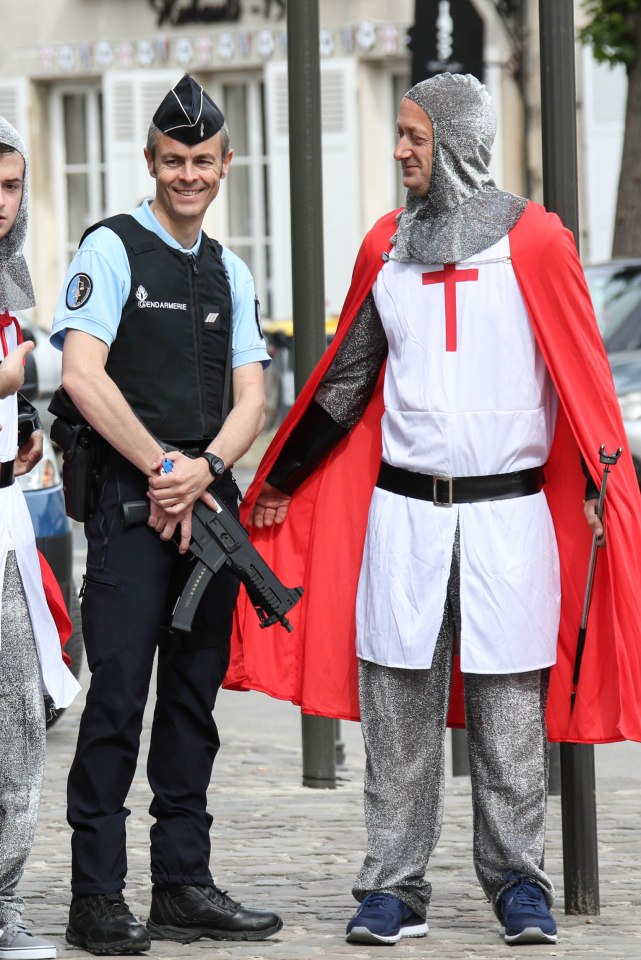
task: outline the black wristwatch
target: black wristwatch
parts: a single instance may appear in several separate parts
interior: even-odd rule
[[[214,481],[218,480],[224,473],[226,469],[224,462],[221,458],[210,452],[206,451],[198,456],[207,460],[210,472]]]

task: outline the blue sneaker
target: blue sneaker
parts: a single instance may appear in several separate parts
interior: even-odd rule
[[[404,937],[424,937],[428,931],[428,923],[416,914],[400,899],[388,893],[372,892],[366,896],[347,926],[346,935],[347,942],[377,944],[394,944]]]
[[[535,882],[515,872],[509,872],[504,876],[508,882],[515,880],[514,884],[506,889],[501,896],[497,906],[500,920],[503,926],[501,931],[507,944],[557,943],[557,927],[546,901],[542,888]]]

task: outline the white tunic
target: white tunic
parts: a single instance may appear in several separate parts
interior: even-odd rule
[[[67,707],[81,688],[62,660],[59,636],[46,602],[35,542],[33,527],[22,489],[15,481],[10,487],[0,488],[0,606],[1,610],[5,567],[8,550],[14,549],[25,592],[39,658],[43,690],[49,694],[57,707]],[[6,462],[15,459],[17,447],[17,398],[13,395],[0,400],[0,462]],[[4,328],[9,351],[15,348],[17,340],[14,326]],[[0,619],[0,645],[2,640]]]
[[[382,422],[383,460],[393,465],[420,473],[465,476],[501,474],[545,464],[552,443],[558,399],[537,344],[514,276],[507,237],[455,268],[465,275],[449,282],[447,321],[443,266],[386,262],[372,290],[390,346],[384,385],[385,411]],[[460,525],[461,625],[461,671],[476,673],[524,672],[554,664],[560,612],[559,560],[554,530],[544,493],[504,500],[441,507],[374,488],[357,598],[357,654],[364,659],[388,666],[429,669],[442,620],[457,521]]]

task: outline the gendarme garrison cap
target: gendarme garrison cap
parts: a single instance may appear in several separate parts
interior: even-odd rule
[[[175,87],[167,93],[153,117],[153,122],[161,132],[189,146],[193,146],[215,135],[224,124],[224,116],[220,109],[204,90],[189,74],[185,74]]]

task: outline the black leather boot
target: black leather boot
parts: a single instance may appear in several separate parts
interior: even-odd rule
[[[70,906],[69,923],[66,932],[67,942],[97,955],[111,955],[134,954],[149,950],[151,945],[149,934],[145,926],[135,919],[124,900],[122,893],[81,896],[74,895]]]
[[[205,937],[216,940],[262,940],[278,932],[283,925],[280,917],[275,913],[246,909],[214,886],[194,885],[177,885],[164,887],[154,886],[152,890],[152,901],[147,927],[152,939],[166,939],[186,943]]]

